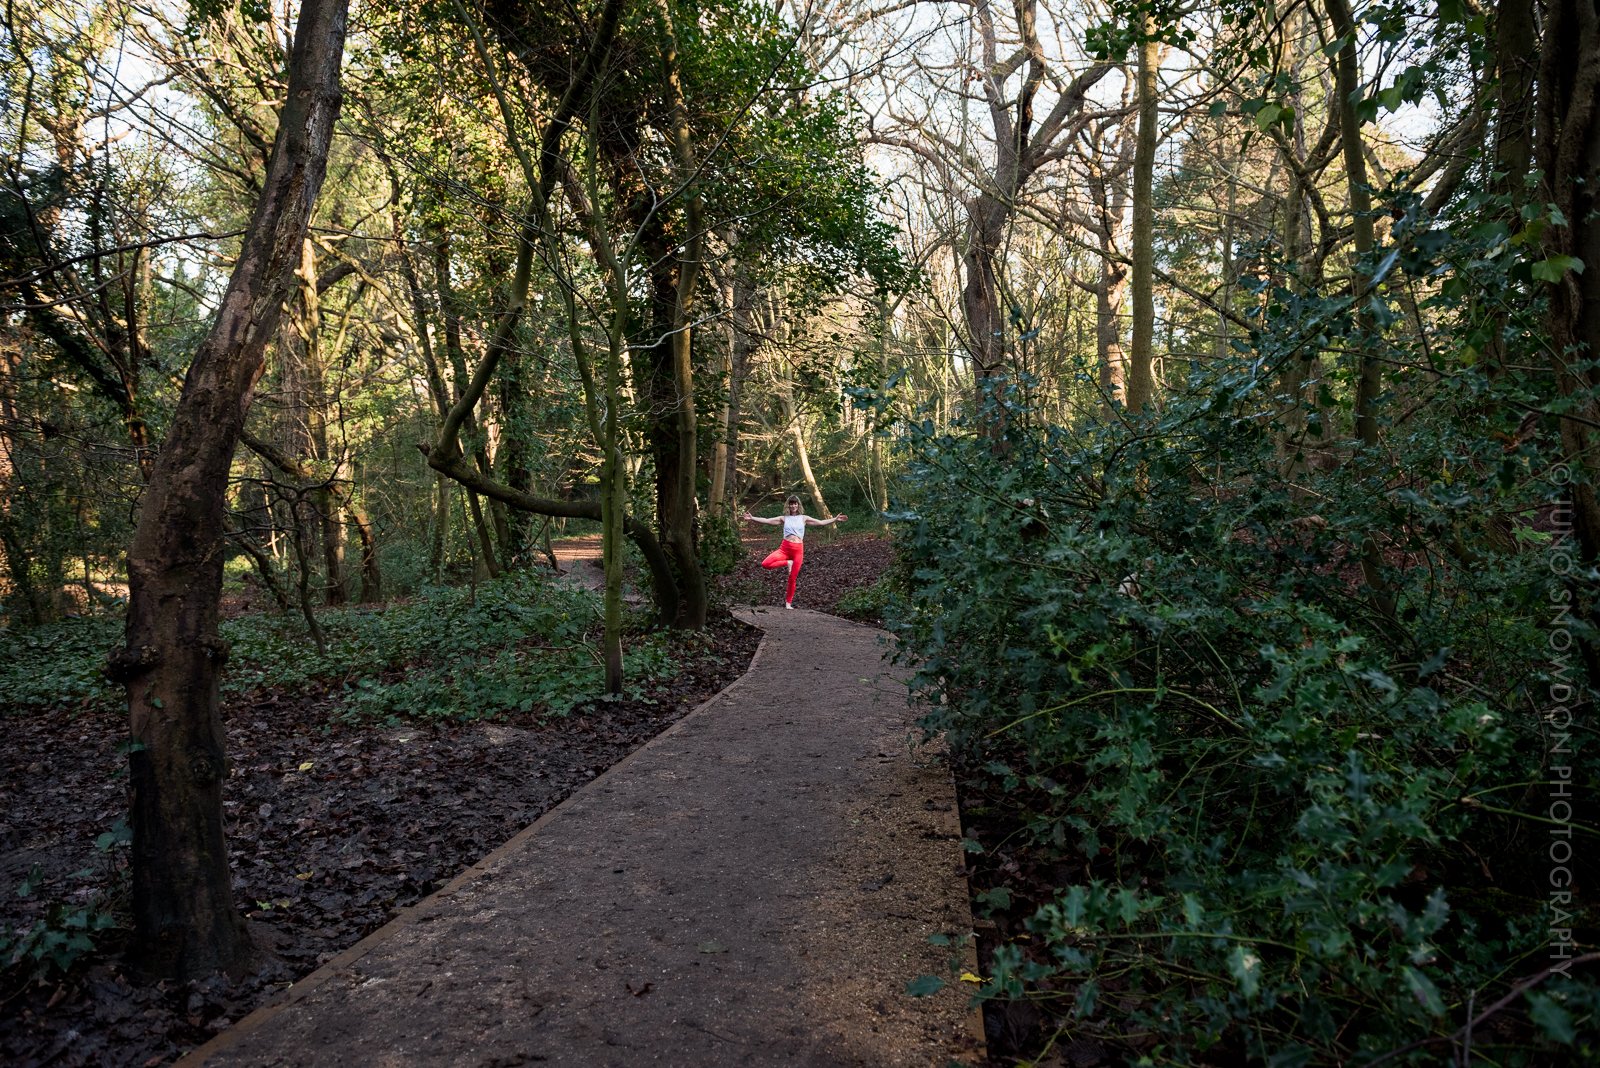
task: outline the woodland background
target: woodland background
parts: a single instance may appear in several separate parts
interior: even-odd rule
[[[996,1048],[1048,1059],[1083,1041],[1147,1063],[1514,1063],[1580,1062],[1596,1049],[1594,808],[1600,431],[1600,16],[1591,0],[1230,0],[1214,5],[1046,0],[795,4],[754,0],[398,3],[193,4],[15,2],[0,32],[0,579],[7,716],[126,706],[129,776],[131,901],[54,910],[0,942],[14,984],[67,974],[115,928],[144,972],[190,980],[248,958],[225,866],[196,860],[222,833],[217,683],[233,642],[217,636],[219,588],[271,639],[267,662],[341,663],[365,617],[342,606],[411,604],[479,585],[537,602],[556,536],[599,531],[606,547],[604,590],[588,608],[530,613],[556,659],[486,695],[472,714],[568,710],[570,692],[621,692],[662,641],[687,640],[719,613],[713,579],[740,561],[739,515],[798,489],[812,515],[877,516],[896,562],[845,606],[889,625],[959,763]],[[260,241],[294,151],[327,172],[307,222]],[[388,669],[510,637],[440,626],[362,661]],[[178,815],[139,804],[199,755],[215,767]],[[373,717],[416,715],[436,694],[371,697]],[[223,297],[260,260],[264,282],[246,312]],[[190,401],[227,379],[209,416]],[[230,320],[260,335],[226,348]]]

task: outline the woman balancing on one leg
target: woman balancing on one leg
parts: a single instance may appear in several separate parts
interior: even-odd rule
[[[770,518],[758,517],[748,512],[743,516],[746,520],[769,525],[782,525],[783,539],[779,548],[762,560],[762,566],[771,570],[787,566],[789,570],[785,607],[792,610],[798,576],[803,560],[803,542],[806,526],[825,526],[846,521],[848,517],[842,513],[822,521],[802,514],[800,498],[792,495],[787,498],[784,515]]]

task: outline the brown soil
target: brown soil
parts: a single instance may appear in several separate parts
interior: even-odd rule
[[[892,540],[872,533],[830,533],[830,528],[807,533],[805,558],[797,585],[796,608],[808,608],[876,625],[883,621],[874,615],[841,610],[839,601],[847,594],[873,583],[889,570],[894,560]],[[744,537],[746,555],[730,573],[718,578],[718,586],[728,600],[739,603],[781,606],[786,589],[787,573],[762,569],[759,562],[777,545],[778,537],[764,534]]]

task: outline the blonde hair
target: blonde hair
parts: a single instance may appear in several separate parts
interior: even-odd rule
[[[786,508],[789,504],[800,505],[803,503],[797,495],[792,494],[787,497],[785,504]]]

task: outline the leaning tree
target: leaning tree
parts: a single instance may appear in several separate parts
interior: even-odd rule
[[[196,352],[142,501],[129,557],[130,596],[125,645],[111,655],[110,672],[126,686],[129,700],[134,959],[152,973],[186,978],[239,967],[252,953],[245,925],[234,905],[223,827],[222,784],[227,767],[219,708],[219,674],[229,652],[217,629],[223,567],[225,497],[233,454],[285,302],[292,293],[312,210],[322,183],[341,96],[340,77],[349,0],[306,0],[299,15],[290,53],[288,87],[259,199],[212,326]]]

